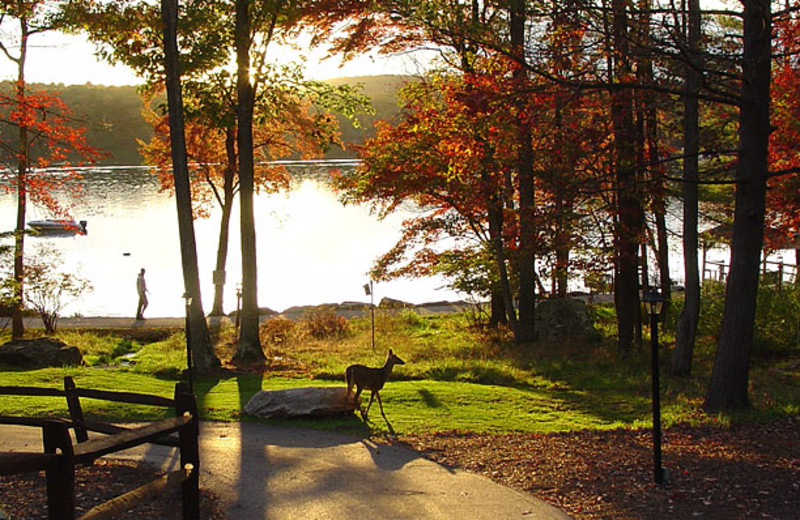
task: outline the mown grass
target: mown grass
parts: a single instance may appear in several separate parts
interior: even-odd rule
[[[649,348],[642,348],[621,359],[611,341],[576,341],[515,347],[507,334],[483,330],[472,322],[467,314],[423,316],[410,312],[395,314],[381,312],[376,315],[376,347],[372,349],[370,320],[362,318],[328,325],[324,337],[313,336],[308,321],[334,319],[330,316],[311,316],[300,322],[271,323],[261,330],[268,361],[265,372],[228,368],[215,375],[196,378],[195,386],[202,417],[215,420],[249,420],[240,413],[244,405],[258,390],[314,385],[342,385],[345,366],[356,362],[374,366],[381,365],[390,347],[408,364],[397,367],[381,396],[393,428],[398,433],[456,430],[487,432],[540,432],[649,426],[651,409]],[[169,396],[185,365],[185,341],[182,332],[159,336],[133,337],[111,332],[61,331],[58,336],[81,349],[89,366],[24,370],[0,370],[0,384],[61,387],[63,376],[71,375],[81,387],[141,392]],[[751,374],[751,410],[734,415],[709,417],[700,410],[713,358],[713,339],[700,338],[693,378],[675,379],[662,372],[662,415],[664,424],[760,420],[799,413],[800,373],[796,365],[797,351],[789,351],[780,356],[755,357]],[[58,399],[4,397],[0,402],[0,414],[47,416],[64,416],[67,405]],[[164,413],[151,408],[86,401],[85,413],[107,419],[144,420]],[[354,416],[346,419],[292,422],[317,428],[362,431],[363,423]],[[217,351],[222,359],[229,359],[233,351],[233,330],[214,330]],[[387,429],[376,403],[370,414],[373,430]],[[662,348],[662,367],[668,366],[669,348]]]

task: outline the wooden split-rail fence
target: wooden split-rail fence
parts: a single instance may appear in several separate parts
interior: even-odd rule
[[[182,491],[182,518],[187,519],[199,519],[199,448],[198,444],[199,424],[195,398],[185,383],[177,383],[173,399],[145,394],[96,390],[77,388],[71,377],[64,377],[64,390],[53,388],[0,386],[0,395],[65,397],[70,419],[61,419],[0,416],[0,424],[20,425],[41,428],[43,443],[43,452],[0,452],[0,475],[10,475],[45,471],[46,478],[48,518],[52,520],[72,520],[76,519],[75,502],[75,465],[90,465],[99,457],[147,443],[179,447],[181,468],[152,482],[92,508],[79,518],[83,520],[97,520],[115,517],[146,499],[156,497],[165,489],[180,486]],[[81,398],[163,407],[174,409],[175,416],[133,427],[125,427],[109,423],[85,420],[81,404]],[[89,438],[89,432],[106,433]],[[74,437],[77,442],[73,444],[70,429],[74,430]]]

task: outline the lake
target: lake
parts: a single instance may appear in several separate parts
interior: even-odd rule
[[[369,281],[367,274],[375,259],[390,249],[399,239],[402,221],[412,215],[412,207],[379,221],[366,207],[342,205],[327,182],[330,167],[349,168],[352,162],[309,162],[287,164],[294,178],[292,190],[284,194],[257,194],[254,204],[256,217],[259,306],[281,311],[294,306],[353,301],[369,303],[362,286]],[[183,285],[175,200],[168,194],[160,192],[157,177],[144,167],[97,167],[82,170],[86,194],[72,213],[76,220],[88,220],[88,235],[71,237],[30,237],[26,242],[26,255],[34,253],[38,245],[48,243],[64,254],[63,269],[78,272],[90,281],[94,289],[68,305],[62,315],[133,317],[138,300],[135,281],[139,270],[144,266],[150,295],[146,317],[178,317],[184,315]],[[386,297],[414,303],[465,299],[464,295],[448,289],[441,277],[375,283],[375,303]],[[213,275],[219,231],[220,211],[216,208],[208,219],[195,220],[195,229],[204,309],[209,312],[213,299]],[[236,286],[241,278],[237,198],[232,223],[224,302],[225,313],[236,309]],[[672,203],[667,221],[673,232],[670,242],[671,276],[680,283],[683,279],[680,237],[680,204]],[[16,219],[15,197],[0,190],[0,230],[12,230]],[[728,262],[728,251],[725,247],[709,250],[708,261]],[[50,217],[32,205],[27,221]],[[569,284],[573,290],[585,290],[578,274]],[[782,261],[779,251],[770,260]]]
[[[97,167],[82,170],[86,195],[71,214],[75,219],[88,221],[88,235],[72,237],[31,237],[26,240],[26,256],[36,251],[37,244],[50,243],[64,255],[63,269],[76,271],[89,280],[94,289],[64,309],[62,316],[134,316],[137,303],[136,276],[145,267],[150,301],[145,317],[178,317],[184,314],[183,285],[175,199],[168,194],[159,192],[157,177],[144,167]],[[351,301],[370,302],[363,288],[374,260],[393,246],[400,236],[401,222],[411,214],[410,209],[380,221],[364,207],[342,205],[327,183],[327,172],[333,165],[329,163],[305,163],[288,166],[294,177],[293,189],[286,194],[258,195],[254,202],[256,218],[259,306],[281,311],[293,306]],[[414,303],[460,299],[464,296],[445,288],[441,278],[394,281],[374,284],[375,302],[387,297]],[[217,208],[209,218],[194,221],[204,309],[208,312],[213,300],[213,279],[219,230],[219,212]],[[226,272],[225,313],[236,309],[236,286],[241,278],[238,203],[237,197],[231,228],[230,250]],[[0,229],[12,230],[16,217],[16,203],[13,194],[0,193]],[[28,221],[51,217],[32,205],[28,213]],[[352,167],[345,162],[336,167]]]

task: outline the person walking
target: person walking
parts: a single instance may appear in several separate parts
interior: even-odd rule
[[[137,309],[136,320],[144,320],[143,314],[148,305],[147,292],[148,292],[144,275],[145,275],[145,270],[146,269],[142,268],[137,278],[137,291],[139,296],[139,300]]]

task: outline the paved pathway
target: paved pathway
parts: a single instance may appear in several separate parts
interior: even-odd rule
[[[342,434],[248,422],[240,423],[203,422],[201,428],[201,485],[219,495],[222,508],[235,520],[357,519],[416,520],[432,519],[487,520],[519,519],[562,520],[570,517],[530,495],[501,486],[484,477],[449,469],[422,458],[413,451],[400,447],[373,444],[370,440]],[[0,425],[0,450],[41,450],[39,430],[32,428]],[[177,467],[178,459],[174,449],[157,446],[129,450],[117,455],[135,459],[143,459],[165,469]]]

